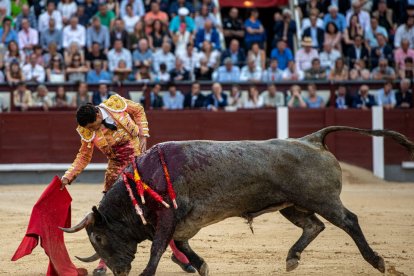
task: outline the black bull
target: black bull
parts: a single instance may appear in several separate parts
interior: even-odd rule
[[[352,237],[365,260],[381,272],[385,271],[384,261],[368,244],[359,226],[357,216],[344,207],[340,199],[341,185],[341,169],[337,160],[326,148],[324,141],[325,136],[332,132],[344,130],[375,136],[388,136],[414,153],[414,144],[404,136],[396,132],[385,130],[364,130],[346,127],[328,127],[305,137],[297,139],[258,141],[221,142],[205,141],[171,142],[158,145],[163,150],[177,196],[178,209],[166,208],[148,197],[143,208],[148,224],[144,226],[133,208],[121,177],[103,198],[98,209],[94,207],[92,212],[78,225],[70,229],[63,229],[69,232],[74,232],[86,227],[89,238],[97,254],[81,260],[92,261],[102,257],[115,275],[128,275],[137,249],[137,244],[147,239],[152,240],[151,254],[149,262],[141,275],[154,275],[158,264],[170,240],[174,239],[176,245],[189,259],[200,275],[208,275],[208,267],[205,261],[192,250],[188,242],[202,228],[230,217],[242,217],[250,220],[264,213],[278,211],[295,225],[303,229],[301,237],[289,250],[286,261],[286,268],[289,272],[298,266],[301,253],[317,236],[325,227],[315,214],[320,215],[333,224],[342,229]],[[167,200],[168,196],[165,178],[156,148],[152,148],[143,155],[136,159],[142,179]]]

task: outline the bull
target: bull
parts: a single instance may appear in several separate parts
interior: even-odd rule
[[[340,131],[350,131],[366,135],[390,137],[414,154],[414,143],[398,132],[386,130],[366,130],[347,127],[331,126],[299,139],[225,142],[204,141],[166,142],[158,145],[164,152],[177,197],[178,209],[167,208],[148,197],[143,208],[148,224],[144,225],[136,214],[127,193],[121,177],[103,198],[98,207],[93,206],[92,211],[77,225],[72,228],[62,228],[67,232],[72,233],[85,228],[96,254],[88,258],[78,258],[83,261],[95,261],[101,256],[115,275],[128,275],[137,249],[137,244],[148,239],[152,241],[150,260],[141,275],[154,275],[161,257],[171,239],[175,240],[176,245],[189,259],[201,276],[209,275],[208,264],[189,246],[189,241],[202,228],[230,217],[241,217],[250,220],[262,214],[277,211],[298,227],[303,228],[303,233],[295,244],[290,248],[286,260],[286,270],[291,271],[298,266],[302,251],[326,228],[316,214],[342,229],[353,239],[364,259],[380,272],[385,273],[384,260],[369,246],[359,225],[357,216],[344,207],[340,199],[342,184],[341,168],[337,160],[324,143],[325,137],[330,133]],[[167,200],[168,196],[165,178],[156,149],[152,148],[135,160],[143,180]],[[126,171],[132,172],[132,168],[127,168]],[[135,187],[132,180],[130,185]]]

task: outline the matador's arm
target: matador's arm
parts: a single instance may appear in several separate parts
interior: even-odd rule
[[[66,171],[63,177],[64,178],[68,179],[70,184],[78,175],[79,175],[90,162],[92,158],[94,147],[94,145],[84,141],[81,141],[82,144],[76,157],[70,168]]]
[[[138,126],[139,128],[139,135],[141,136],[150,137],[149,132],[148,123],[144,109],[142,105],[133,101],[126,99],[125,99],[127,106],[126,112],[127,112]]]

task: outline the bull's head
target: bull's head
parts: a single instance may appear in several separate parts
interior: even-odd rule
[[[138,233],[144,233],[138,229],[133,229],[129,223],[113,222],[109,223],[95,206],[91,209],[94,210],[86,216],[79,224],[71,228],[60,228],[67,233],[72,233],[77,232],[84,228],[86,228],[90,241],[96,252],[93,256],[86,258],[77,258],[82,261],[89,262],[102,258],[116,276],[126,275],[130,272],[133,259],[137,249],[137,243],[147,238],[145,237],[137,237],[137,231],[133,230],[138,230]]]

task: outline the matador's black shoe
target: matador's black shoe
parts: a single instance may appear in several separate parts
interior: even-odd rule
[[[196,270],[190,263],[186,264],[185,264],[181,262],[176,258],[174,254],[171,257],[171,259],[172,261],[180,266],[182,270],[188,273],[194,273],[198,272]]]

